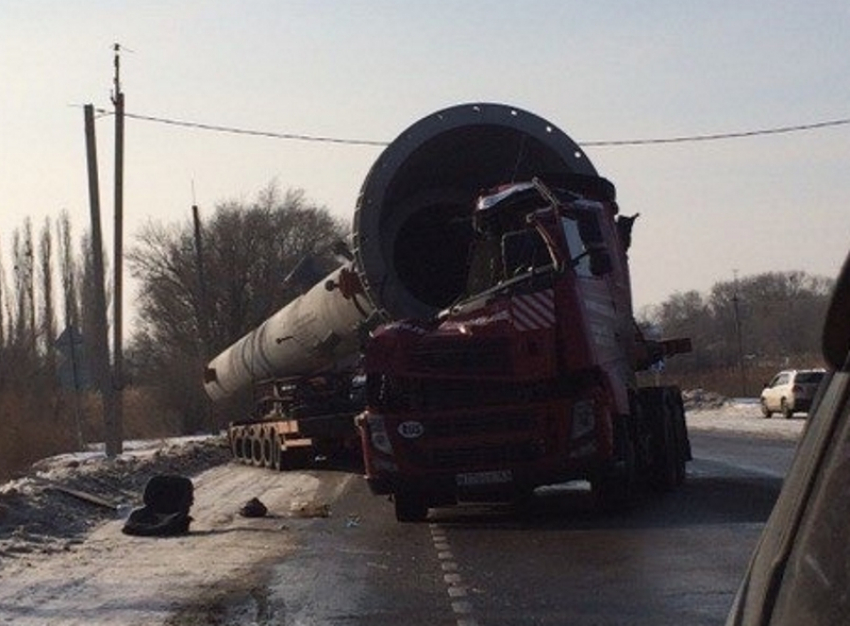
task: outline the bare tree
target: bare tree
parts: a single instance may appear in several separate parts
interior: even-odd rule
[[[60,272],[64,311],[64,327],[79,327],[79,311],[80,305],[78,295],[78,274],[73,251],[70,219],[67,211],[63,211],[60,215],[57,225],[59,248]]]
[[[56,326],[53,286],[53,254],[50,221],[48,217],[45,222],[40,235],[40,244],[39,248],[40,262],[41,303],[40,332],[47,368],[52,374],[55,370],[56,358],[55,352]]]
[[[258,325],[295,295],[284,287],[283,280],[305,255],[314,255],[327,265],[332,257],[329,251],[333,243],[345,235],[345,228],[331,217],[327,210],[309,203],[301,191],[289,191],[282,195],[273,183],[262,191],[253,203],[226,202],[217,206],[215,213],[202,228],[204,263],[207,281],[206,289],[200,289],[193,228],[190,222],[168,227],[151,223],[136,237],[136,244],[127,257],[133,275],[142,283],[138,302],[138,329],[129,351],[133,376],[156,390],[163,405],[182,415],[184,431],[199,429],[206,401],[202,388],[202,372],[205,364],[201,328],[204,318],[209,322],[210,349],[216,353]]]
[[[705,380],[716,384],[721,377],[718,372],[725,370],[727,389],[718,391],[740,393],[742,387],[749,385],[751,392],[778,369],[788,367],[807,367],[819,364],[820,335],[833,281],[801,272],[770,272],[715,284],[707,297],[693,291],[685,294],[677,293],[648,313],[643,323],[659,329],[664,336],[687,336],[692,338],[695,352],[669,360],[667,372],[674,375],[687,374],[687,381],[679,384],[703,386]]]
[[[18,228],[13,232],[13,251],[15,278],[15,287],[16,309],[14,333],[14,341],[22,352],[19,356],[26,358],[32,365],[36,352],[35,294],[33,238],[31,221],[27,218],[24,224],[23,234]]]

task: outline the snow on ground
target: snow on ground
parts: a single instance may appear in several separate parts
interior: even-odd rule
[[[243,602],[257,589],[267,563],[280,560],[292,549],[302,518],[331,516],[329,505],[318,500],[320,478],[309,472],[278,473],[228,462],[228,452],[219,439],[160,443],[156,446],[128,446],[129,451],[117,459],[107,460],[100,454],[64,455],[37,463],[31,475],[0,486],[0,624],[31,625],[133,625],[207,623],[193,620],[194,607],[204,615],[221,613],[223,619],[233,598]],[[157,473],[180,473],[191,476],[195,489],[190,532],[183,536],[155,538],[127,536],[121,530],[130,506],[140,506],[146,479]],[[256,496],[270,511],[264,518],[246,518],[239,514],[240,507]],[[56,490],[57,486],[68,487],[106,501],[100,506]],[[107,509],[109,502],[124,505]]]
[[[29,475],[0,486],[0,624],[93,626],[165,624],[169,626],[206,623],[212,614],[217,624],[242,623],[228,612],[228,606],[248,602],[262,603],[262,578],[266,567],[285,558],[297,541],[304,517],[330,517],[326,532],[345,527],[346,520],[333,519],[330,507],[335,495],[354,476],[336,473],[331,478],[311,472],[277,473],[227,462],[229,454],[221,438],[198,438],[128,445],[126,454],[108,461],[101,451],[56,457],[37,463]],[[123,518],[131,506],[140,506],[145,483],[155,473],[178,473],[191,476],[195,487],[192,524],[188,535],[166,538],[133,537],[122,534]],[[755,400],[728,400],[701,392],[692,392],[686,395],[687,421],[692,431],[732,431],[752,436],[797,439],[804,428],[805,417],[764,419]],[[238,508],[255,496],[269,508],[269,515],[261,518],[241,518]],[[104,500],[99,506],[56,489],[69,488]]]
[[[315,491],[318,478],[293,472],[282,481],[280,476],[246,467],[222,465],[203,472],[195,478],[196,502],[192,509],[193,521],[190,533],[179,537],[159,538],[130,537],[121,533],[121,519],[101,524],[79,544],[46,559],[34,558],[19,559],[3,569],[0,596],[0,621],[18,626],[49,624],[84,625],[145,625],[165,623],[175,611],[196,603],[200,592],[211,603],[237,595],[247,596],[259,583],[266,563],[284,558],[294,543],[287,516],[276,511],[289,512],[291,503]],[[251,496],[259,497],[273,513],[262,518],[242,518],[237,513],[239,504],[245,502],[248,483]]]
[[[797,414],[791,419],[786,419],[776,414],[770,419],[764,418],[757,399],[725,399],[716,396],[702,397],[698,396],[694,399],[694,392],[684,393],[686,408],[686,420],[690,431],[733,432],[754,436],[793,440],[797,440],[801,434],[806,423],[806,414]]]

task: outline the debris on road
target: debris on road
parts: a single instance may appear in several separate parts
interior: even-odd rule
[[[268,513],[268,509],[258,498],[254,497],[240,508],[240,515],[250,518],[263,517]]]
[[[301,502],[294,502],[291,506],[291,514],[293,517],[308,518],[328,518],[331,514],[331,508],[329,504],[325,503]]]
[[[179,475],[159,474],[149,479],[144,492],[144,507],[132,511],[122,530],[125,534],[141,536],[173,536],[187,533],[192,519],[189,513],[194,500],[194,486],[189,478]]]

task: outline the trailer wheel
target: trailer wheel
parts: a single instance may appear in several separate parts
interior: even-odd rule
[[[413,523],[425,521],[428,513],[428,506],[422,495],[417,492],[402,492],[394,494],[394,499],[395,515],[398,522],[407,523]]]
[[[263,436],[260,429],[255,429],[255,430],[251,437],[251,447],[252,451],[251,458],[251,464],[257,467],[262,467],[263,463]]]
[[[251,433],[246,430],[243,430],[241,435],[242,447],[241,453],[237,460],[244,464],[252,464],[252,438]]]
[[[241,458],[243,447],[243,439],[240,435],[235,432],[231,431],[230,435],[231,449],[231,453],[232,457],[236,460],[241,460]]]
[[[281,444],[280,443],[280,438],[276,428],[272,427],[271,430],[271,443],[272,447],[271,452],[271,469],[277,471],[281,471],[283,468]]]
[[[274,468],[274,459],[275,431],[273,427],[264,428],[261,439],[262,447],[262,457],[261,466],[267,468]]]

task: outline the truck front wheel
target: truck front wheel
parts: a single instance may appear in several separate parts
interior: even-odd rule
[[[394,494],[394,501],[395,513],[397,521],[402,523],[415,522],[422,522],[427,518],[428,508],[427,504],[422,495],[416,492],[403,492]]]

